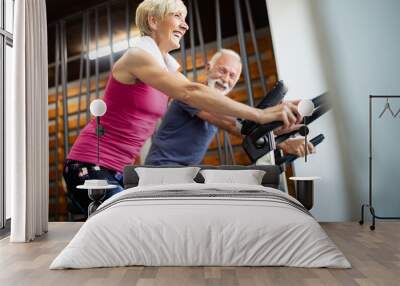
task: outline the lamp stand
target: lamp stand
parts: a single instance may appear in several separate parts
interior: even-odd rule
[[[100,166],[100,137],[104,135],[105,133],[104,127],[101,125],[100,120],[100,116],[96,116],[96,128],[97,146],[97,165]]]

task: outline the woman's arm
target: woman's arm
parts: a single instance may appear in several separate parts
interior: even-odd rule
[[[120,60],[119,66],[130,73],[132,76],[153,87],[173,98],[188,104],[196,108],[213,113],[232,116],[250,120],[263,124],[278,120],[284,122],[285,127],[288,127],[300,120],[296,105],[289,102],[270,108],[262,110],[251,107],[233,100],[228,97],[222,96],[212,89],[202,84],[189,81],[184,77],[178,73],[174,74],[161,67],[159,63],[147,52],[138,48],[132,48],[127,51]]]

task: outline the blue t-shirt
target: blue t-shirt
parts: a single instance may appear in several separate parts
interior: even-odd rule
[[[170,105],[157,132],[153,137],[151,146],[145,162],[146,165],[188,165],[199,164],[202,160],[214,135],[215,135],[218,128],[196,116],[199,110],[179,101],[174,100]]]

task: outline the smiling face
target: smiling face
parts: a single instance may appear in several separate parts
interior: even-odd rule
[[[186,15],[181,12],[176,12],[166,15],[162,20],[150,19],[148,20],[153,22],[151,25],[153,29],[153,37],[158,44],[161,50],[165,52],[169,52],[176,49],[180,48],[180,41],[188,29],[189,28],[185,21]]]
[[[239,79],[241,73],[242,65],[238,57],[227,53],[222,53],[217,59],[214,63],[207,67],[207,82],[208,86],[217,90],[223,95],[225,95],[231,91],[236,84]]]
[[[167,53],[180,47],[180,40],[188,29],[188,26],[185,21],[187,10],[182,0],[145,0],[141,2],[136,10],[135,22],[142,36],[149,36],[153,38],[159,47],[162,53]]]

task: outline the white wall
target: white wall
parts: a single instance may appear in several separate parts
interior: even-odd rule
[[[325,68],[331,86],[342,105],[341,114],[338,118],[338,125],[345,127],[340,130],[342,138],[350,138],[347,142],[351,155],[345,165],[353,168],[354,181],[357,182],[351,191],[351,199],[366,200],[368,191],[368,98],[369,94],[393,94],[400,95],[400,35],[399,31],[400,23],[400,0],[364,0],[338,1],[330,0],[328,1],[313,1],[313,13],[319,25],[318,36],[321,40],[323,49],[326,55]],[[399,165],[400,153],[398,147],[400,137],[399,118],[395,119],[387,117],[381,119],[377,118],[384,105],[384,101],[375,101],[373,110],[374,140],[373,145],[374,169],[373,182],[374,205],[379,216],[400,216]],[[400,100],[392,100],[392,107],[397,111],[400,107]]]
[[[292,99],[296,98],[309,99],[327,91],[328,87],[324,72],[317,38],[309,0],[287,0],[281,1],[267,0],[269,19],[279,78],[283,80],[288,85],[289,91],[286,99]],[[320,176],[321,180],[317,181],[315,185],[315,203],[311,213],[320,221],[338,221],[350,219],[346,198],[346,190],[343,177],[337,138],[331,111],[310,126],[310,138],[320,133],[325,134],[325,140],[317,149],[317,154],[310,156],[308,162],[298,159],[295,164],[295,171],[297,176]]]
[[[323,131],[327,138],[309,164],[296,163],[297,175],[319,175],[323,178],[317,186],[316,194],[317,198],[313,212],[319,220],[338,220],[359,219],[360,203],[366,201],[368,192],[368,94],[400,94],[400,18],[397,14],[400,10],[400,0],[326,0],[322,1],[312,0],[267,0],[271,29],[279,76],[288,83],[291,97],[309,98],[323,90],[329,90],[335,107],[334,113],[325,117],[312,127],[313,132]],[[400,216],[400,194],[398,187],[400,180],[398,163],[400,158],[398,147],[400,136],[398,120],[386,118],[378,120],[377,115],[383,107],[384,102],[377,102],[373,109],[375,130],[374,137],[374,199],[378,214],[386,216]],[[391,103],[396,112],[400,107],[400,101]]]

